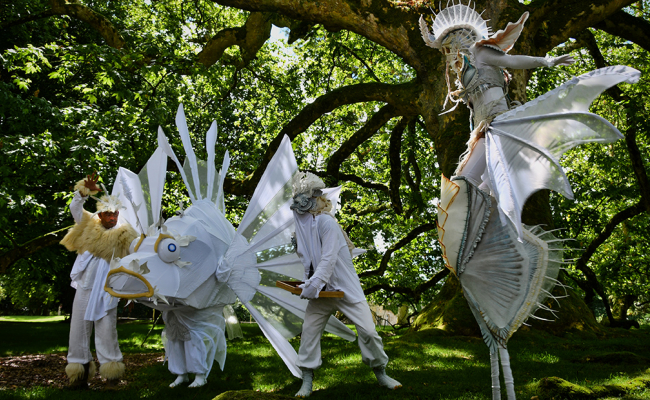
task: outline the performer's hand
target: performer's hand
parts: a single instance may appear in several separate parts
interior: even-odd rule
[[[96,171],[91,174],[92,175],[87,175],[86,179],[84,181],[84,186],[90,190],[92,192],[100,192],[101,190],[97,185],[99,178]]]
[[[302,285],[302,293],[300,294],[300,298],[305,299],[313,299],[318,298],[319,293],[323,285],[320,285],[320,280],[316,278],[315,279],[309,280]]]
[[[570,65],[574,63],[575,61],[571,55],[567,54],[568,55],[563,55],[558,57],[554,57],[551,62],[553,66],[564,65]]]

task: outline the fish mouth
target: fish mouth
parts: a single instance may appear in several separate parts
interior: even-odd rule
[[[128,269],[123,266],[118,267],[109,271],[106,280],[104,290],[114,297],[126,299],[148,298],[154,296],[154,289],[147,279],[140,274]],[[118,291],[114,291],[114,287],[122,287]]]

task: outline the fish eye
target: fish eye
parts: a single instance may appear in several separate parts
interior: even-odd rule
[[[179,259],[180,259],[180,249],[177,242],[172,236],[168,235],[161,234],[158,238],[154,247],[156,252],[162,261],[167,263],[171,263]]]

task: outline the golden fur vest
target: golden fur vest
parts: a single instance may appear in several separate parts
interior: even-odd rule
[[[113,256],[121,258],[129,254],[129,248],[131,243],[138,235],[134,229],[128,224],[124,224],[120,226],[109,229],[104,228],[98,217],[84,210],[81,221],[69,230],[65,237],[61,240],[60,244],[64,245],[69,251],[75,251],[79,254],[89,251],[92,255],[103,259],[110,263]]]

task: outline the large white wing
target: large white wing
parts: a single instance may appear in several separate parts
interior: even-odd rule
[[[299,169],[289,139],[286,135],[262,176],[239,226],[235,237],[217,274],[219,280],[227,279],[228,284],[251,313],[266,336],[294,375],[300,378],[300,369],[296,366],[297,354],[287,340],[300,334],[308,302],[274,286],[277,280],[302,280],[304,268],[293,247],[291,239],[294,228],[293,214],[289,207],[292,201],[292,188],[293,178]],[[331,317],[325,330],[351,341],[355,340],[355,334],[337,319]]]
[[[572,79],[555,89],[526,104],[498,116],[492,123],[486,135],[486,161],[492,187],[499,206],[505,215],[515,224],[520,240],[522,235],[521,214],[525,202],[530,195],[541,189],[551,189],[559,192],[570,199],[574,197],[569,183],[559,162],[559,158],[568,150],[580,144],[592,142],[606,143],[623,138],[618,129],[600,116],[588,112],[590,104],[603,91],[612,86],[622,82],[634,83],[638,81],[640,74],[637,70],[623,66],[616,66],[596,70]]]

